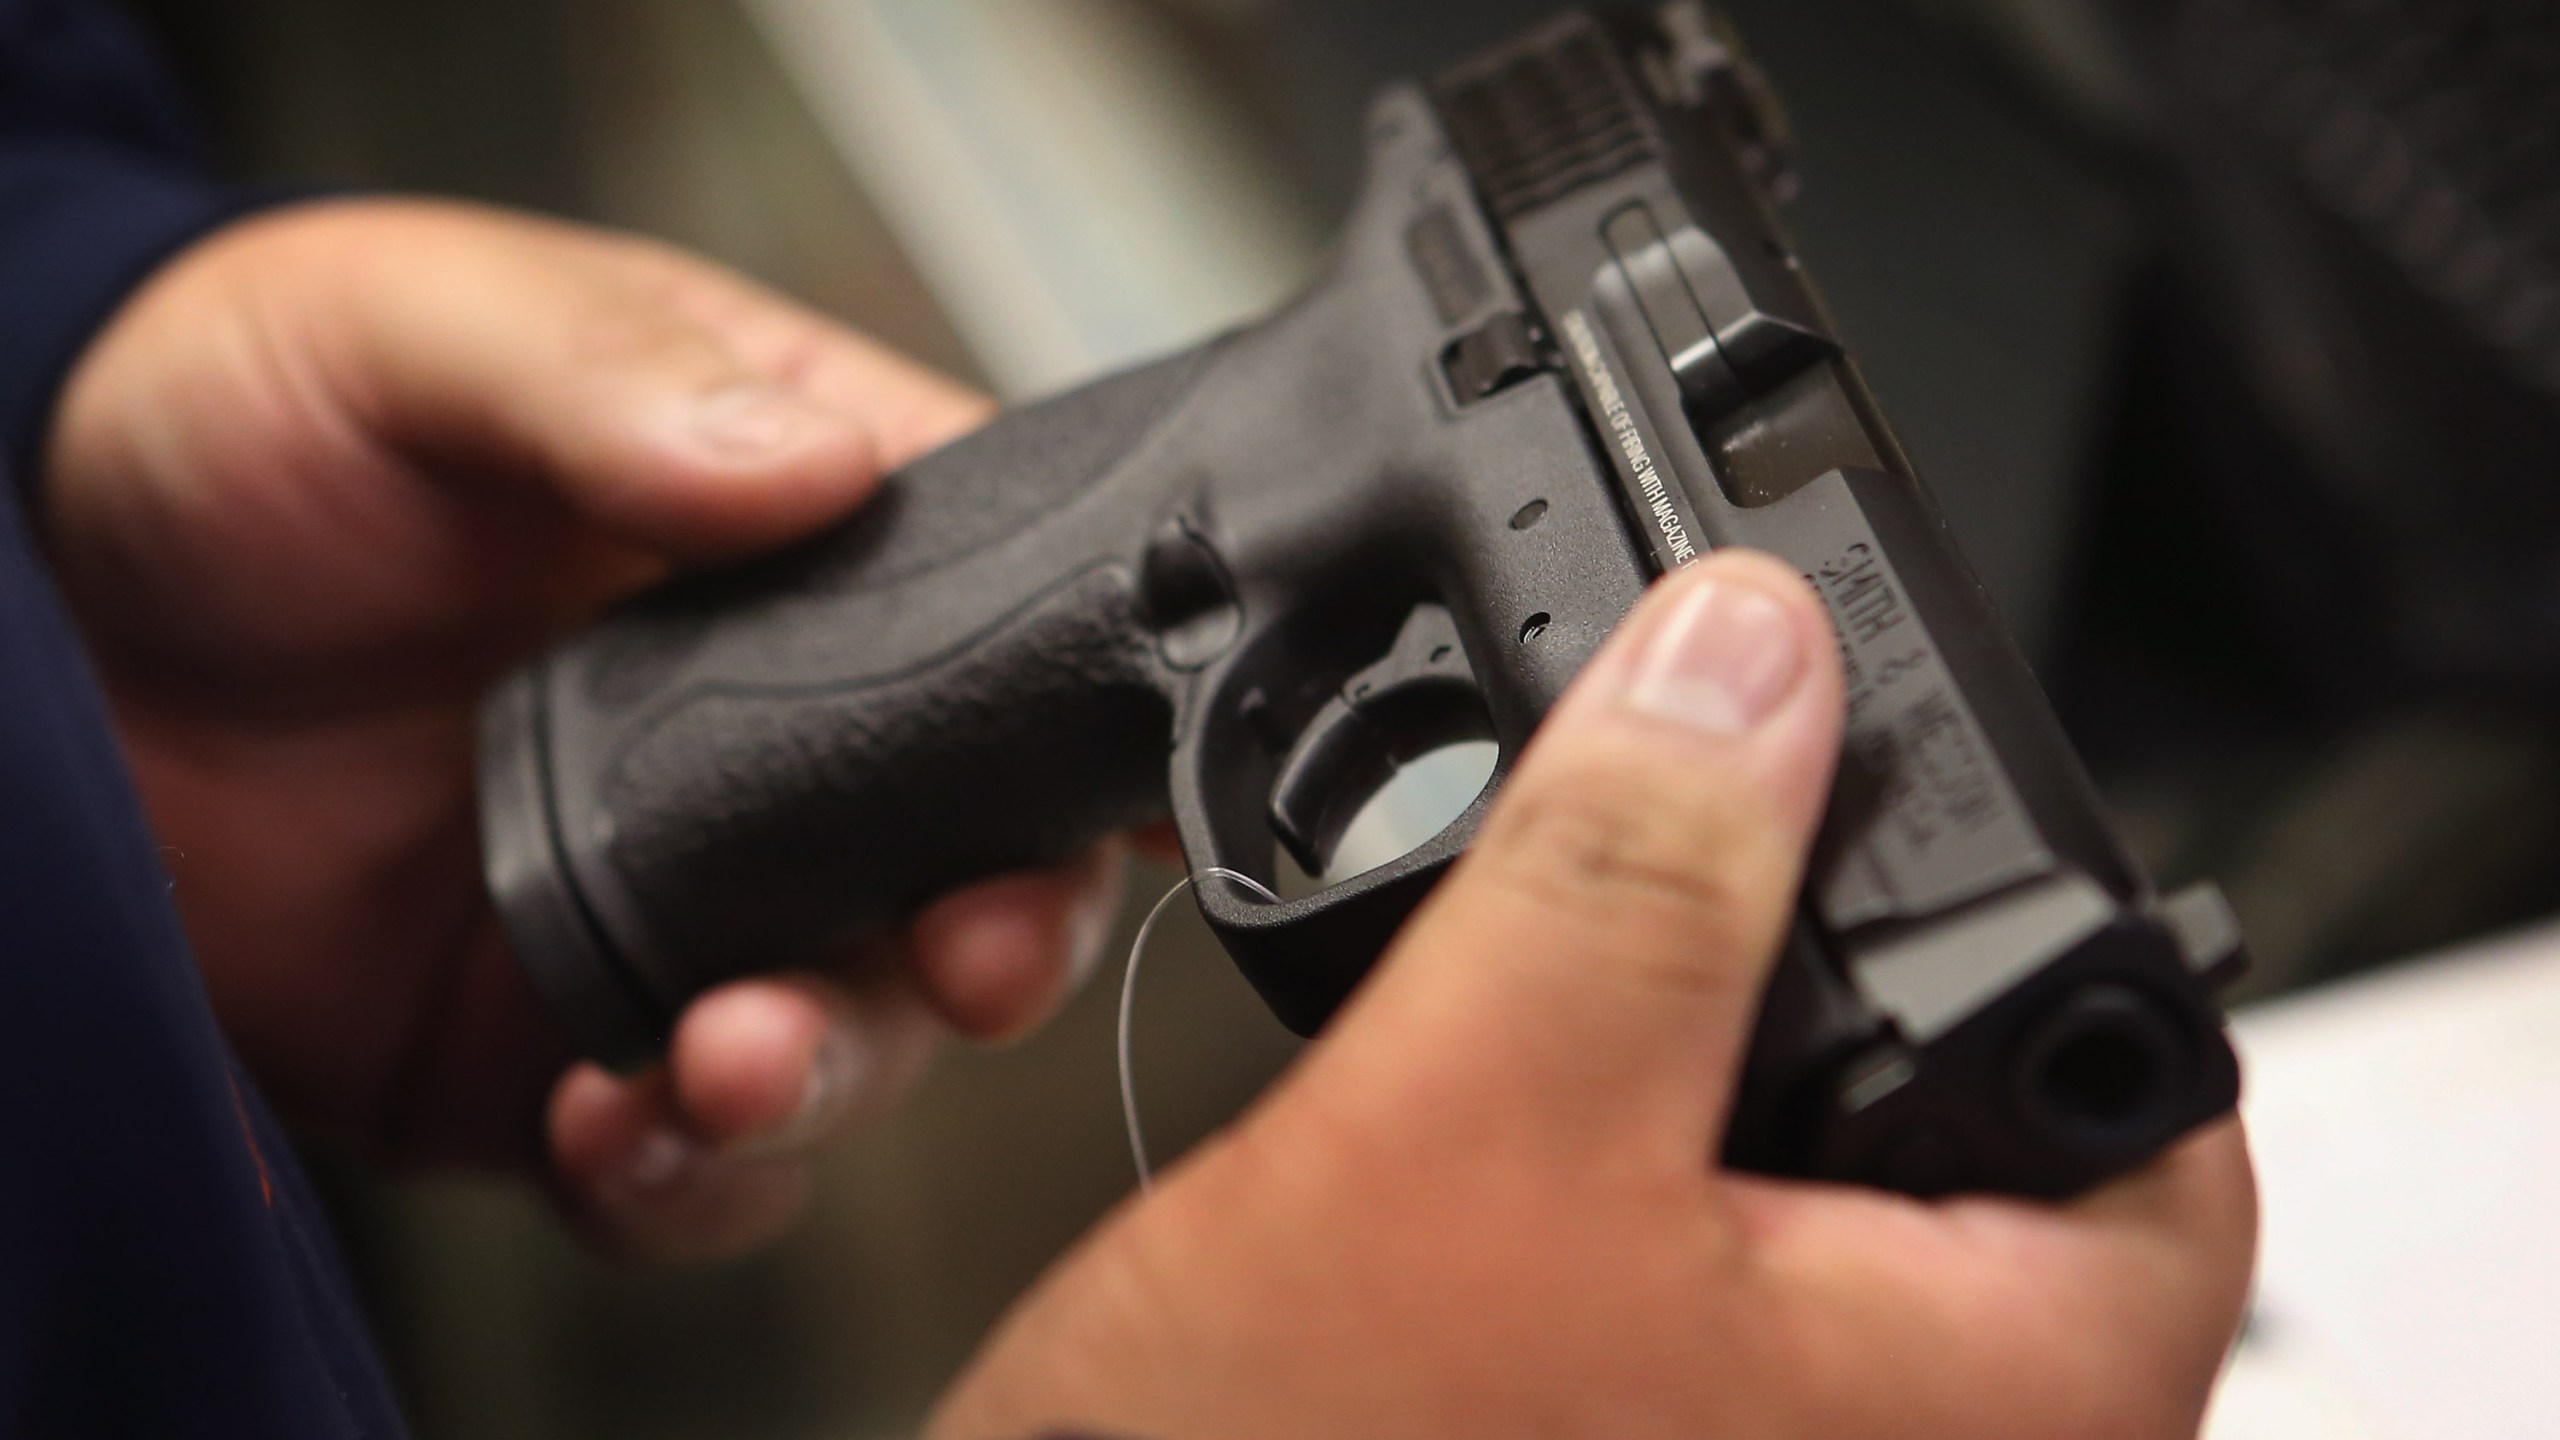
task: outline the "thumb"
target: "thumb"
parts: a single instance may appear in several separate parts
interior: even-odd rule
[[[1468,1109],[1503,1128],[1546,1127],[1561,1141],[1626,1135],[1630,1124],[1690,1157],[1718,1142],[1763,984],[1793,913],[1804,863],[1840,747],[1842,695],[1834,632],[1819,602],[1796,575],[1768,555],[1726,552],[1658,586],[1557,706],[1499,796],[1474,847],[1406,932],[1343,1028],[1342,1046],[1354,1068],[1424,1072],[1430,1110]]]
[[[979,417],[963,391],[714,266],[661,246],[557,223],[448,204],[371,202],[347,207],[335,222],[358,233],[328,237],[352,284],[329,314],[333,375],[369,430],[419,453],[459,460],[537,485],[607,535],[680,560],[716,558],[778,545],[840,517],[867,495],[883,471]]]

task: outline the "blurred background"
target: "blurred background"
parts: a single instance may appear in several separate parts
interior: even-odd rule
[[[2056,696],[2134,844],[2165,882],[2218,876],[2254,940],[2257,992],[2283,991],[2560,909],[2560,257],[2560,20],[2548,4],[2425,0],[1733,0],[1729,7],[1793,115],[1804,185],[1791,222],[1853,350]],[[1309,273],[1356,183],[1365,99],[1385,79],[1435,68],[1547,11],[1539,0],[673,0],[135,0],[192,83],[239,177],[464,195],[647,231],[709,253],[1012,399],[1025,398],[1183,344],[1270,306]],[[332,1189],[423,1436],[860,1437],[901,1434],[1013,1294],[1131,1183],[1118,1125],[1106,982],[1051,1031],[1009,1053],[953,1055],[901,1119],[830,1161],[816,1217],[777,1255],[712,1273],[635,1276],[584,1257],[531,1198],[479,1184],[335,1178]],[[1293,1051],[1183,908],[1150,960],[1137,1040],[1142,1091],[1160,1157],[1235,1113]],[[1149,871],[1132,883],[1139,910],[1173,878]]]

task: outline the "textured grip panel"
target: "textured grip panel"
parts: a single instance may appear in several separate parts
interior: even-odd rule
[[[972,880],[1064,858],[1100,836],[1161,812],[1169,713],[1147,666],[1129,567],[1105,563],[1059,583],[966,647],[886,678],[859,678],[801,693],[703,690],[649,725],[615,756],[603,786],[604,811],[615,818],[606,861],[648,908],[657,944],[678,959],[688,986],[747,969],[807,961],[838,949],[943,892]]]
[[[770,613],[783,623],[824,624],[826,611],[856,597],[895,590],[1031,529],[1038,520],[1093,488],[1195,382],[1211,351],[1205,348],[1116,376],[1073,394],[1015,412],[885,480],[878,494],[843,525],[798,548],[734,569],[685,578],[642,597],[582,641],[575,662],[592,703],[607,707],[635,705],[662,690],[711,633],[753,628],[739,613]]]
[[[1131,460],[1197,382],[1213,350],[1151,366],[1015,415],[901,473],[852,520],[797,550],[730,570],[684,578],[630,604],[534,669],[489,716],[482,797],[492,854],[523,858],[494,888],[521,958],[554,997],[594,1010],[602,971],[662,1027],[692,995],[736,974],[820,963],[938,894],[973,880],[1066,857],[1104,834],[1162,811],[1171,721],[1168,681],[1139,609],[1139,555],[1178,470]],[[565,1015],[590,1048],[638,1059],[598,1021]]]

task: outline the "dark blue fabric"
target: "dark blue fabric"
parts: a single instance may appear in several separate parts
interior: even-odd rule
[[[111,310],[159,260],[237,211],[243,202],[201,178],[201,151],[184,119],[184,107],[127,26],[103,6],[60,0],[0,0],[0,465],[33,476],[44,422],[65,370]]]
[[[103,706],[3,472],[0,476],[0,1436],[253,1436],[292,1440],[401,1434],[390,1392],[320,1213],[275,1123],[218,1034]],[[0,472],[28,469],[61,376],[88,337],[154,263],[239,208],[241,201],[197,176],[181,109],[128,31],[102,12],[62,0],[0,0]]]
[[[116,9],[83,0],[0,0],[0,134],[74,134],[125,148],[200,166],[205,157],[200,138],[184,103],[159,70],[142,39]]]
[[[388,1390],[315,1204],[271,1115],[233,1065],[213,1022],[99,698],[25,534],[17,506],[0,503],[0,974],[0,1436],[393,1436],[400,1432]]]

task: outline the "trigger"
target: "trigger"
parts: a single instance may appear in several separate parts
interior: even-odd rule
[[[1277,838],[1308,876],[1324,876],[1345,833],[1369,801],[1407,764],[1455,743],[1493,737],[1483,703],[1451,616],[1438,604],[1416,606],[1385,658],[1354,676],[1308,725],[1282,766],[1271,800],[1271,821]]]

